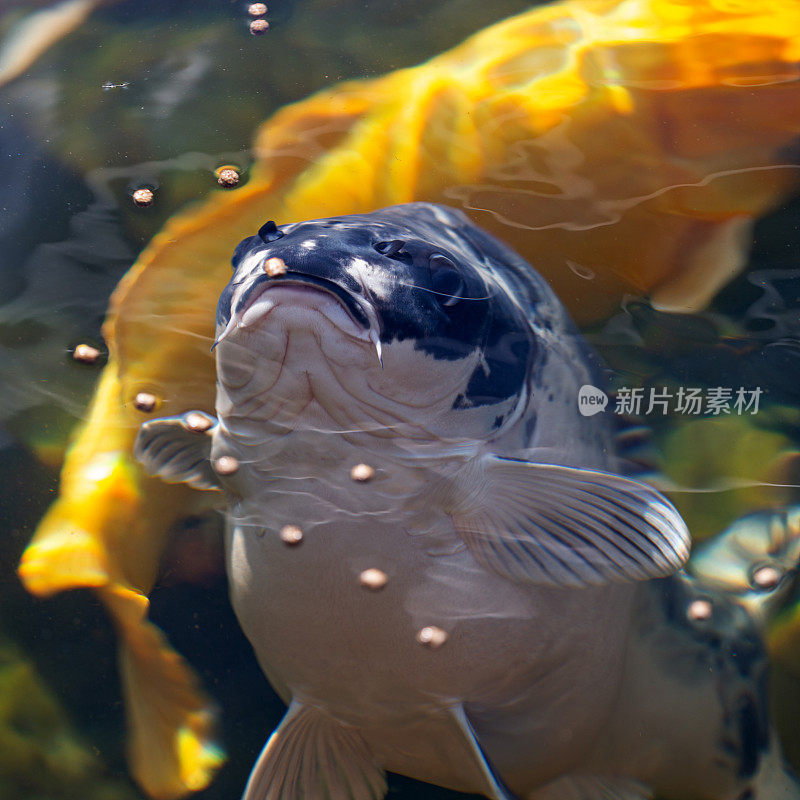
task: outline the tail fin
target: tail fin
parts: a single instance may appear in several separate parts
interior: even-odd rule
[[[149,605],[146,593],[153,584],[170,525],[190,505],[179,488],[143,476],[130,454],[139,420],[126,418],[115,367],[109,365],[102,379],[87,421],[67,455],[62,474],[60,495],[43,519],[21,560],[18,574],[28,590],[41,598],[72,588],[93,588],[99,595],[122,635],[120,666],[130,727],[128,749],[132,772],[144,789],[157,800],[171,800],[207,786],[223,756],[213,737],[213,710],[189,667],[169,645],[162,633],[146,619]]]
[[[113,612],[122,634],[119,661],[128,721],[128,760],[135,779],[150,796],[159,800],[171,800],[205,788],[211,777],[224,761],[224,754],[215,737],[215,714],[211,703],[201,690],[197,678],[179,654],[172,649],[161,631],[144,618],[149,602],[142,594],[136,604],[117,590],[113,592],[102,592],[104,601]]]

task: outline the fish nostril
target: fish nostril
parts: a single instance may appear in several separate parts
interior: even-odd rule
[[[264,243],[268,244],[284,236],[283,232],[279,230],[275,222],[270,220],[260,228],[257,235]]]
[[[403,240],[393,240],[389,241],[382,241],[374,244],[374,249],[378,252],[389,257],[392,257],[401,250],[404,244]]]
[[[402,240],[381,241],[374,245],[374,249],[378,252],[394,260],[409,264],[413,264],[413,258],[410,253],[403,249],[406,243]]]

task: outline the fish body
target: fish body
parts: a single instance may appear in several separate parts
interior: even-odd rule
[[[573,413],[579,386],[598,379],[592,362],[558,301],[533,271],[455,212],[421,203],[372,214],[281,228],[282,237],[266,245],[258,238],[240,246],[236,275],[219,308],[217,431],[210,459],[232,454],[244,466],[235,477],[241,499],[231,514],[229,561],[234,607],[267,672],[287,700],[299,696],[310,706],[326,708],[342,724],[357,727],[382,767],[465,791],[486,791],[486,778],[479,769],[465,769],[463,733],[451,722],[450,708],[468,698],[471,714],[508,707],[500,726],[480,725],[481,742],[506,780],[523,787],[542,782],[570,765],[574,753],[588,746],[615,697],[621,675],[624,630],[615,623],[629,614],[633,589],[628,585],[594,587],[574,595],[552,586],[534,590],[480,566],[425,491],[432,482],[453,479],[488,453],[516,458],[531,450],[556,463],[608,470],[613,460],[609,430]],[[305,288],[284,288],[258,271],[267,258],[281,258],[292,275],[334,281],[372,298],[365,315],[377,317],[368,333],[353,326],[360,348],[314,312],[299,313],[312,299]],[[431,624],[448,633],[447,657],[419,645],[415,635]],[[249,324],[259,299],[240,315],[227,311],[245,303],[261,287],[273,286],[263,293],[270,325]],[[389,579],[380,594],[366,593],[357,580],[365,569],[380,569]],[[448,272],[479,259],[496,273],[490,282],[462,270],[463,286]],[[285,524],[297,524],[306,536],[301,549],[288,551],[278,533]],[[354,486],[349,469],[362,461],[375,466],[379,475],[368,485]],[[322,309],[347,327],[338,302],[317,292]],[[446,290],[465,297],[437,296],[432,290],[438,264]],[[330,670],[308,656],[309,643],[332,660]],[[560,725],[574,732],[570,740],[553,738],[549,732]],[[579,620],[570,637],[564,637],[563,618]],[[243,371],[251,376],[244,393],[238,387]],[[383,664],[393,664],[392,673],[379,678]],[[487,652],[503,652],[503,659],[486,659]],[[315,603],[303,601],[312,586]],[[551,615],[557,603],[566,617]],[[515,729],[511,748],[506,727]],[[596,674],[608,676],[598,688]]]
[[[305,797],[383,797],[383,769],[492,798],[646,797],[738,799],[800,796],[782,767],[768,718],[765,685],[767,659],[759,628],[743,602],[681,571],[688,556],[688,533],[670,503],[650,487],[620,473],[607,416],[577,414],[579,389],[600,382],[597,364],[554,295],[530,265],[450,208],[412,203],[362,215],[278,226],[269,223],[235,250],[233,278],[220,297],[217,315],[217,414],[197,430],[187,414],[148,422],[140,430],[136,451],[148,473],[224,495],[228,511],[228,565],[233,606],[266,674],[290,708],[258,760],[245,793],[246,800]],[[369,480],[354,479],[353,466],[367,464]],[[369,569],[384,576],[378,587],[363,580]],[[795,542],[785,552],[794,569],[797,558]]]

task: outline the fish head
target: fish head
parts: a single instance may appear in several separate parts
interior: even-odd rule
[[[515,416],[525,397],[536,341],[525,312],[500,274],[493,271],[480,240],[469,234],[478,230],[458,211],[416,202],[366,214],[277,226],[270,222],[238,246],[233,257],[234,275],[218,301],[216,346],[220,413],[256,415],[294,428],[312,404],[341,429],[363,431],[385,436],[463,440],[489,437]]]

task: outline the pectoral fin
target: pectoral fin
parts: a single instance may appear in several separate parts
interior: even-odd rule
[[[387,787],[383,770],[374,760],[364,740],[356,730],[346,727],[317,709],[303,704],[295,700],[260,754],[249,778],[242,800],[381,800],[386,793]]]
[[[664,496],[644,483],[601,471],[486,457],[480,491],[474,492],[475,475],[471,475],[472,492],[456,488],[451,510],[443,503],[456,529],[476,558],[490,569],[512,579],[564,586],[579,586],[662,577],[676,572],[689,557],[690,536],[680,515]]]
[[[485,782],[484,793],[492,800],[516,800],[515,796],[510,792],[494,769],[484,752],[463,706],[459,705],[451,708],[451,714],[462,734],[467,745],[472,753],[476,764],[483,775]]]
[[[220,490],[219,480],[210,465],[211,436],[218,420],[202,412],[192,411],[178,416],[155,419],[141,425],[134,447],[134,455],[148,473],[159,477],[168,483],[185,482],[198,489],[209,490]]]

